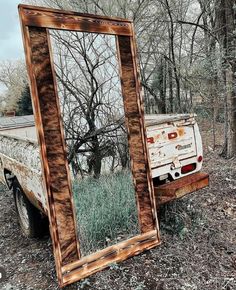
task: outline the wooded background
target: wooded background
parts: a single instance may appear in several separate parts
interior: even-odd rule
[[[132,19],[134,23],[138,48],[141,79],[144,92],[145,109],[146,113],[173,113],[194,112],[201,118],[209,119],[209,127],[215,136],[217,122],[224,123],[224,145],[222,151],[223,156],[230,158],[236,154],[236,29],[236,5],[235,0],[117,0],[83,0],[79,1],[71,0],[33,0],[24,3],[102,15],[117,16]],[[32,113],[29,103],[29,92],[24,64],[24,60],[8,61],[1,63],[0,72],[0,81],[7,89],[1,96],[2,104],[1,108],[2,114],[7,110],[16,110],[17,114],[28,114]],[[88,101],[93,95],[101,94],[104,87],[100,81],[93,62],[91,66],[89,88],[83,92]],[[71,53],[72,43],[67,42],[68,53]],[[216,137],[214,137],[212,146],[213,150],[216,143]],[[82,41],[81,52],[83,57],[84,47]],[[83,61],[89,60],[87,54]],[[81,92],[77,91],[80,96]]]

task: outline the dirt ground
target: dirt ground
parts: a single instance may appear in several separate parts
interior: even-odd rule
[[[217,130],[217,151],[212,151],[212,133],[206,123],[201,125],[205,151],[204,170],[210,174],[210,187],[189,195],[162,208],[160,221],[162,245],[152,250],[130,259],[118,265],[113,265],[107,270],[100,272],[81,282],[66,288],[67,290],[82,289],[144,290],[148,289],[153,290],[219,290],[236,290],[236,159],[226,160],[218,156],[221,146],[223,132],[220,124]],[[39,240],[26,239],[22,234],[18,225],[11,192],[7,191],[5,187],[0,185],[0,223],[1,227],[0,236],[0,265],[7,270],[7,280],[0,285],[0,290],[46,290],[58,290],[51,244],[49,237]]]

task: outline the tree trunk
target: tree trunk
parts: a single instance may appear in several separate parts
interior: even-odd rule
[[[217,8],[217,17],[219,29],[219,36],[223,57],[223,71],[225,83],[225,137],[223,150],[221,154],[227,158],[235,157],[236,153],[236,91],[235,87],[236,79],[236,56],[235,49],[236,45],[235,24],[234,25],[235,17],[235,10],[234,8],[235,0],[221,0]]]
[[[160,111],[162,114],[166,114],[166,72],[165,59],[163,58],[161,58],[160,77],[160,94],[161,106]]]
[[[93,173],[94,178],[99,178],[101,173],[102,159],[102,158],[100,150],[99,141],[97,136],[95,136],[92,141],[93,149]]]
[[[169,95],[170,109],[170,113],[173,113],[174,111],[174,105],[173,90],[173,80],[172,67],[169,61],[168,66],[168,70],[169,86]]]
[[[174,21],[172,16],[172,12],[168,0],[165,1],[165,2],[170,21],[169,34],[169,42],[170,58],[172,63],[174,75],[176,86],[176,95],[177,107],[177,111],[180,112],[181,110],[181,106],[180,87],[180,81],[178,72],[177,67],[175,53],[174,47],[175,49],[174,32]],[[172,92],[173,94],[173,91]]]
[[[226,158],[230,158],[236,155],[236,102],[235,81],[236,83],[235,75],[236,71],[236,67],[234,64],[234,67],[230,67],[225,70],[226,93],[225,98],[226,100],[225,104],[225,108],[227,111],[227,113],[225,117],[225,141],[224,145],[223,154]]]

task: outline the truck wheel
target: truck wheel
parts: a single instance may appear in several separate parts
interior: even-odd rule
[[[30,202],[23,191],[18,181],[16,179],[13,183],[13,191],[16,209],[16,210],[21,228],[25,236],[32,238],[42,237],[47,234],[48,234],[49,230],[48,221],[47,217],[42,217],[42,215],[38,209],[30,203]]]

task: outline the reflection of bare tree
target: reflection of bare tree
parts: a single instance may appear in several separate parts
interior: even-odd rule
[[[121,95],[117,63],[115,52],[115,46],[114,37],[82,33],[72,32],[52,31],[53,45],[56,70],[61,107],[65,130],[66,140],[68,147],[68,160],[71,165],[74,175],[78,174],[83,177],[86,174],[92,174],[96,177],[99,177],[102,169],[102,159],[109,157],[110,162],[109,170],[114,171],[117,167],[124,168],[128,167],[128,153],[127,138],[124,125],[124,120],[123,103]]]

